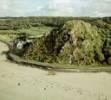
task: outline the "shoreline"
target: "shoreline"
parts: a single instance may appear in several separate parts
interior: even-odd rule
[[[87,72],[89,73],[70,73],[54,72],[55,74],[48,73],[50,72],[50,71],[37,68],[33,68],[25,66],[26,65],[21,65],[14,63],[12,63],[8,60],[7,59],[5,54],[1,54],[4,52],[2,51],[8,51],[8,47],[3,43],[0,42],[0,48],[1,46],[0,53],[0,100],[111,100],[111,74],[105,72],[93,73]]]

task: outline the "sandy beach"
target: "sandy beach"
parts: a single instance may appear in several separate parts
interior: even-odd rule
[[[24,65],[19,65],[11,62],[6,59],[6,56],[1,52],[9,50],[8,49],[8,47],[4,44],[0,42],[0,100],[111,100],[111,74],[109,73],[102,72],[100,73],[69,73],[59,72],[55,72],[56,75],[48,75],[48,71],[45,71],[40,69],[28,67]]]

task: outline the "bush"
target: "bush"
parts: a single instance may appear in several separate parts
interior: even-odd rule
[[[25,55],[26,58],[44,62],[49,62],[53,63],[54,62],[70,64],[80,64],[89,65],[98,63],[101,64],[108,59],[111,53],[110,49],[111,45],[110,41],[111,41],[110,32],[108,29],[100,28],[105,26],[104,25],[98,28],[94,25],[92,25],[86,22],[79,20],[72,20],[74,21],[69,21],[65,23],[62,27],[59,27],[54,29],[46,36],[42,37],[36,41],[33,42],[33,44],[32,48],[29,48]],[[100,24],[103,22],[101,21],[97,22]],[[108,31],[110,33],[107,33]],[[106,31],[107,29],[107,32]]]
[[[70,61],[74,64],[87,64],[87,65],[95,63],[95,62],[101,58],[100,56],[105,56],[103,55],[102,54],[102,48],[101,50],[102,44],[101,37],[98,33],[98,29],[97,28],[92,26],[88,23],[86,23],[82,21],[70,21],[66,23],[63,27],[67,30],[69,30],[68,34],[70,35],[70,39],[68,44],[69,46],[68,48],[70,52],[66,52],[67,48],[67,46],[65,46],[60,54],[59,53],[60,60],[63,59],[68,58],[70,57],[68,56],[72,55],[72,61]],[[63,58],[60,57],[62,56],[65,55]],[[95,59],[95,56],[96,56],[97,59]],[[101,59],[104,60],[104,57]],[[97,54],[98,56],[94,55]],[[67,60],[69,61],[71,59]],[[67,53],[67,57],[66,55]]]
[[[111,65],[111,57],[109,57],[107,61],[108,64]]]

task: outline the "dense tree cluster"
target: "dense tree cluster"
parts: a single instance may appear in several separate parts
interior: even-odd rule
[[[47,26],[55,28],[50,32],[50,34],[49,35],[41,37],[33,42],[32,47],[27,49],[24,54],[22,54],[26,59],[30,59],[45,62],[56,62],[61,63],[80,64],[93,64],[97,63],[102,64],[111,64],[111,17],[98,18],[82,17],[44,17],[40,16],[42,17],[6,17],[0,18],[0,30],[15,30],[14,35],[20,29],[29,29],[32,27],[38,27]]]
[[[79,20],[75,20],[66,22],[62,27],[56,28],[52,30],[48,36],[42,38],[36,42],[33,43],[33,48],[30,48],[26,54],[25,53],[25,58],[30,59],[31,56],[31,59],[39,61],[47,62],[51,62],[76,64],[82,64],[86,65],[97,64],[111,64],[111,32],[109,27],[105,27],[108,25],[110,26],[110,24],[108,24],[104,21],[102,21],[99,19],[98,18],[97,22],[90,23]],[[38,60],[41,59],[43,60]],[[42,53],[39,53],[40,52]]]

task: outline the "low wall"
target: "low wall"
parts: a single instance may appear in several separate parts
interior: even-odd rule
[[[14,62],[20,64],[28,65],[32,67],[45,69],[48,70],[58,71],[65,72],[111,72],[111,66],[103,67],[89,67],[88,69],[88,66],[84,67],[82,67],[80,68],[81,67],[76,68],[78,67],[74,68],[71,68],[73,67],[69,68],[67,66],[67,68],[62,66],[62,68],[60,65],[56,65],[52,64],[39,62],[30,60],[26,60],[19,57],[9,52],[7,54],[8,59],[9,59]]]
[[[40,67],[46,69],[56,68],[50,64],[46,63],[38,62],[30,60],[26,60],[20,57],[9,52],[7,54],[7,58],[10,59],[10,60],[15,62],[19,64],[23,64],[32,66],[36,67]]]

